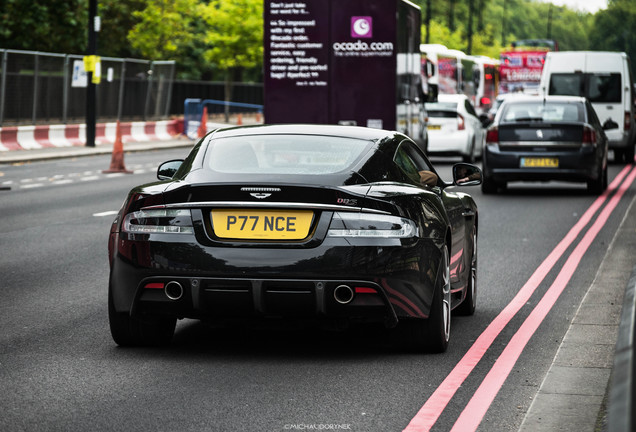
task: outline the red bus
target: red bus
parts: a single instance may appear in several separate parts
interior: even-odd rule
[[[539,94],[539,83],[547,52],[552,51],[558,51],[558,46],[555,40],[530,39],[528,40],[521,40],[512,44],[511,48],[501,51],[499,72],[500,76],[499,85],[499,93],[522,92],[532,94]]]

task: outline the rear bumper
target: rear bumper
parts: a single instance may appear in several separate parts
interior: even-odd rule
[[[483,170],[484,176],[497,182],[514,181],[547,181],[551,180],[581,182],[594,181],[598,179],[606,163],[606,159],[597,147],[582,147],[577,150],[569,151],[537,152],[530,149],[525,151],[521,149],[517,151],[502,151],[498,145],[489,145],[485,147],[483,158]],[[558,168],[535,168],[521,167],[521,159],[525,157],[536,157],[557,158],[559,162]]]
[[[448,133],[437,131],[429,131],[428,138],[428,145],[427,150],[429,154],[446,155],[469,155],[471,150],[471,143],[469,134],[465,131]]]
[[[342,239],[333,239],[316,248],[306,249],[275,249],[202,247],[156,241],[141,242],[121,237],[115,241],[119,248],[112,260],[110,286],[116,311],[134,315],[161,314],[184,318],[215,320],[294,318],[312,320],[339,320],[382,323],[388,327],[395,326],[401,317],[424,318],[428,317],[438,268],[429,269],[430,263],[440,263],[439,247],[431,240],[420,239],[407,246],[384,247],[368,246],[351,247]],[[353,289],[353,298],[344,304],[336,299],[334,292],[342,284]],[[184,293],[177,299],[170,299],[162,286],[172,281],[178,282]]]
[[[620,132],[615,130],[607,130],[606,133],[609,143],[609,149],[625,149],[630,145],[634,145],[634,136],[635,134],[628,131],[624,132]]]

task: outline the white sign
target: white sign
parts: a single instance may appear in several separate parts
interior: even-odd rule
[[[87,87],[87,74],[84,68],[84,64],[83,60],[74,60],[73,67],[72,80],[71,87]]]

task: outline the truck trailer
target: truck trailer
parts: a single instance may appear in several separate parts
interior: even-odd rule
[[[420,8],[407,0],[304,0],[300,1],[266,1],[264,11],[264,118],[268,124],[294,123],[337,124],[354,125],[393,130],[405,133],[425,148],[426,138],[426,126],[424,114],[425,86],[422,80],[420,54],[419,50],[421,14]]]

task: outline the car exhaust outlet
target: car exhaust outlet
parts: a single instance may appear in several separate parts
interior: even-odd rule
[[[164,291],[167,297],[171,300],[177,300],[181,298],[183,294],[183,289],[182,285],[178,282],[174,281],[169,281],[165,286]]]
[[[343,304],[348,304],[353,300],[354,296],[354,292],[352,288],[346,285],[340,285],[335,288],[334,293],[334,298],[338,303]]]

